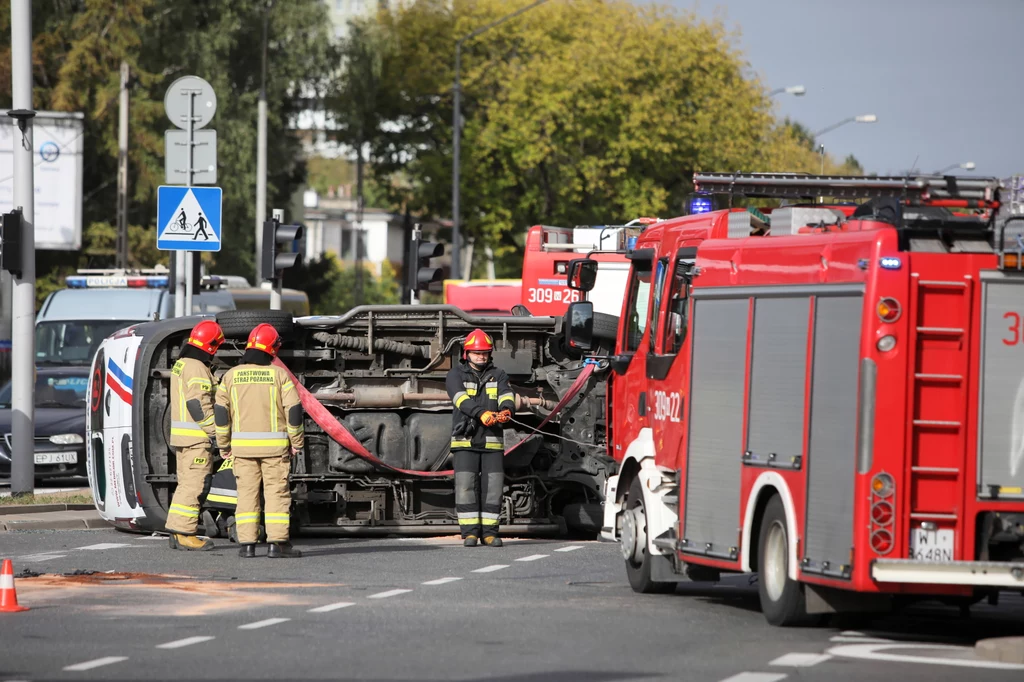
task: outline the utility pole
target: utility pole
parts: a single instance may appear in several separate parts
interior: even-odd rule
[[[257,139],[257,163],[255,229],[255,286],[259,287],[265,274],[261,272],[262,266],[262,237],[263,225],[266,219],[266,187],[267,165],[267,112],[266,89],[268,14],[272,3],[268,3],[264,8],[263,17],[261,69],[261,81],[258,105]]]
[[[120,69],[119,128],[119,158],[118,181],[117,218],[117,243],[116,266],[120,268],[128,268],[128,220],[127,216],[128,156],[129,96],[128,90],[129,68],[127,62],[122,61]]]
[[[460,168],[461,158],[461,83],[460,79],[462,46],[467,41],[527,11],[548,1],[549,0],[536,0],[536,1],[475,30],[456,41],[455,60],[455,74],[453,88],[453,135],[452,148],[453,152],[452,171],[452,240],[451,273],[452,278],[460,278],[461,251]]]
[[[11,24],[12,110],[7,114],[16,119],[21,135],[15,135],[13,166],[14,170],[14,208],[21,208],[23,216],[22,247],[23,270],[13,282],[12,364],[12,441],[11,490],[13,495],[33,493],[34,487],[34,445],[35,287],[33,138],[32,59],[31,0],[11,0]]]

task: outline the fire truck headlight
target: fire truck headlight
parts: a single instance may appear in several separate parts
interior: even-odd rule
[[[876,345],[879,351],[884,352],[891,351],[896,345],[896,338],[891,335],[886,335],[879,339]]]

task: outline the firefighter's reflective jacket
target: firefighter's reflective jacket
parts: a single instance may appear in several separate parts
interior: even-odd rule
[[[451,368],[446,378],[446,390],[454,405],[451,442],[451,449],[504,450],[504,446],[501,423],[486,427],[479,419],[485,411],[497,412],[506,409],[515,412],[515,395],[510,387],[507,373],[492,364],[478,372],[465,360]]]
[[[303,413],[296,387],[281,367],[244,364],[233,368],[224,375],[218,387],[216,401],[216,431],[218,446],[222,451],[229,449],[234,457],[263,457],[282,456],[289,453],[291,448],[302,449],[304,442]]]
[[[171,371],[171,414],[170,445],[174,447],[185,447],[207,442],[215,437],[214,399],[215,379],[206,364],[194,358],[182,358],[177,360]]]

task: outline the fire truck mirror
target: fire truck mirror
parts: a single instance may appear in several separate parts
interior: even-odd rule
[[[565,330],[567,346],[573,348],[581,350],[591,350],[593,343],[593,326],[594,318],[593,303],[588,301],[579,301],[570,303],[567,313],[568,324]]]
[[[569,288],[580,291],[588,291],[592,290],[596,281],[597,269],[597,262],[587,259],[575,259],[569,262],[567,272],[567,283]]]

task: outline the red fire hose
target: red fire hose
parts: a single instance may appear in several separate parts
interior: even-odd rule
[[[274,363],[285,371],[296,387],[302,405],[308,415],[334,440],[347,450],[380,468],[393,472],[412,476],[429,477],[450,476],[454,474],[454,470],[440,471],[420,471],[397,468],[385,463],[367,450],[342,423],[337,420],[325,406],[304,387],[279,358],[275,358]],[[588,363],[550,414],[546,416],[538,426],[520,442],[505,451],[506,456],[512,452],[531,436],[536,433],[571,400],[577,395],[593,372],[595,365]]]

